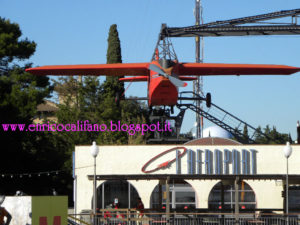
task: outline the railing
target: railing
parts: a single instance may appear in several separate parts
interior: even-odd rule
[[[202,97],[192,92],[181,92],[177,106],[180,109],[189,109],[202,116],[208,120],[231,133],[238,141],[242,142],[255,143],[255,139],[258,135],[266,138],[271,139],[270,137],[263,133],[261,131],[242,120],[225,110],[215,104],[211,103],[211,107],[206,107],[204,103],[202,108],[197,107],[194,103],[195,97],[199,99],[205,99]],[[242,130],[247,127],[248,136],[245,137]]]
[[[234,214],[228,213],[223,214],[221,213],[172,213],[168,214],[162,213],[144,213],[142,214],[135,210],[125,209],[111,209],[107,210],[105,209],[95,215],[89,213],[74,215],[69,215],[69,224],[76,225],[253,225],[257,224],[262,225],[300,225],[300,215],[296,214],[292,214],[287,217],[281,214],[265,214],[259,215],[251,213],[247,213],[239,214],[239,218],[237,222],[235,219]]]

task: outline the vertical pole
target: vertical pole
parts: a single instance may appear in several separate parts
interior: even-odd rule
[[[176,208],[175,201],[176,201],[175,196],[176,198],[175,194],[174,181],[173,182],[171,196],[171,205],[172,209],[175,209]]]
[[[200,61],[200,38],[198,35],[195,39],[195,53],[196,63],[199,63]],[[195,0],[195,24],[198,25],[200,24],[200,0]],[[199,114],[200,113],[196,113],[196,138],[201,138],[201,118]],[[194,93],[199,94],[200,90],[200,77],[198,76],[196,81],[194,81]],[[200,108],[200,100],[196,100],[196,104],[197,108]]]
[[[94,203],[93,209],[94,217],[94,225],[96,225],[97,224],[96,219],[96,212],[97,214],[96,209],[97,203],[96,184],[96,157],[94,157],[94,178],[93,191],[94,199],[93,203]]]
[[[128,223],[130,219],[130,215],[131,203],[131,185],[128,181],[128,206],[127,215],[126,220],[127,218],[127,223]]]
[[[171,224],[170,223],[170,190],[169,183],[170,177],[167,177],[166,182],[166,215],[167,225]]]
[[[198,25],[200,24],[200,6],[201,2],[200,1],[202,0],[195,0],[195,5],[196,3],[195,8],[195,24]],[[200,38],[198,35],[195,40],[196,45],[196,49],[195,53],[196,55],[196,62],[199,63],[200,61]]]
[[[130,205],[131,201],[131,195],[130,191],[131,187],[131,185],[128,181],[128,207],[130,210],[131,207],[131,203]]]
[[[158,185],[159,193],[159,203],[158,206],[159,204],[159,209],[162,209],[162,185],[163,181],[161,180],[159,180],[159,185],[158,183],[159,187]]]
[[[289,198],[288,193],[289,192],[288,189],[289,185],[288,184],[288,156],[287,158],[287,162],[286,160],[287,164],[287,168],[286,181],[286,211],[287,221],[287,225],[289,224],[289,216],[288,218],[289,208],[288,209],[289,205],[288,196]]]
[[[72,164],[73,180],[74,178],[73,183],[73,194],[74,210],[75,218],[77,218],[77,190],[77,180],[75,161],[75,153],[73,150],[72,155]]]
[[[235,188],[235,225],[239,225],[239,178],[240,177],[236,176],[235,183],[234,182]]]
[[[300,124],[298,120],[297,123],[297,144],[300,144]],[[297,18],[297,17],[296,16],[296,18]]]
[[[197,36],[196,35],[195,42],[195,49],[196,47],[195,53],[196,63],[202,63],[203,61],[203,47],[204,49],[203,41],[203,37]],[[202,9],[201,0],[195,0],[195,24],[199,26],[201,22],[203,23],[202,13]],[[198,76],[196,81],[194,81],[193,86],[193,92],[197,94],[198,95],[203,96],[203,80],[202,76]],[[196,116],[196,124],[197,122],[196,129],[196,137],[201,139],[202,135],[202,131],[203,129],[202,118],[197,111]],[[201,108],[201,100],[196,100],[196,106],[197,108]],[[201,47],[200,45],[201,42]]]
[[[105,209],[105,198],[104,200],[105,196],[105,185],[103,182],[102,187],[102,209]]]
[[[224,202],[224,185],[222,181],[221,182],[221,208],[223,212],[223,210],[225,205]]]
[[[221,222],[222,225],[224,224],[224,216],[223,212],[225,204],[224,203],[224,185],[222,180],[221,182],[221,214],[222,212],[221,219],[222,219]]]
[[[75,218],[77,218],[77,175],[75,175],[74,178],[74,185],[73,183],[74,187],[74,197],[73,195],[74,201],[74,210]]]

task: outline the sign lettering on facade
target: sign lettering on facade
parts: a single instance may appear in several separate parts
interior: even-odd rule
[[[245,174],[243,175],[255,174],[257,173],[256,156],[256,151],[252,150],[242,149],[241,151],[234,149],[231,150],[227,149],[222,150],[216,149],[215,150],[205,149],[204,150],[198,149],[196,151],[189,149],[187,157],[187,170],[188,174],[205,174],[209,175],[236,174]],[[177,163],[177,173],[181,170]]]
[[[257,151],[250,149],[251,150],[245,149],[240,150],[234,149],[222,149],[224,150],[216,149],[213,150],[209,149],[198,149],[196,150],[188,149],[185,147],[175,147],[164,151],[150,159],[142,168],[142,172],[147,173],[152,173],[162,169],[166,169],[176,162],[176,174],[181,174],[184,170],[184,173],[191,174],[203,174],[212,175],[233,174],[235,175],[242,174],[246,175],[251,174],[256,174],[257,172],[256,157]],[[175,152],[175,158],[170,157],[170,159],[164,162],[153,168],[153,164],[160,159],[171,152]],[[186,158],[186,166],[182,167],[181,159],[184,155]],[[149,166],[152,169],[148,169]]]

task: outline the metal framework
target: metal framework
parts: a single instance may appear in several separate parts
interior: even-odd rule
[[[297,24],[297,20],[300,14],[300,9],[295,9],[293,10],[287,10],[264,14],[259,15],[227,20],[212,22],[198,25],[194,26],[182,27],[167,27],[165,24],[160,34],[160,38],[163,39],[166,37],[195,37],[199,36],[206,37],[234,36],[261,35],[300,35],[300,25]],[[284,17],[291,17],[291,23],[273,22],[275,23],[267,22],[260,22],[263,21],[272,20]],[[264,25],[252,25],[255,24],[259,24],[260,23],[264,23]]]
[[[195,0],[196,6],[195,10],[196,24],[197,25],[184,27],[169,27],[165,24],[162,25],[156,48],[162,47],[163,51],[170,49],[170,43],[168,38],[173,37],[196,37],[196,62],[203,62],[203,54],[201,60],[200,47],[200,38],[203,44],[203,37],[239,36],[262,35],[300,35],[300,25],[298,25],[298,18],[300,14],[300,9],[286,10],[252,16],[244,17],[233,19],[200,24],[201,0]],[[203,82],[200,76],[199,78],[194,84],[194,92],[199,95],[203,95]],[[200,111],[196,111],[196,118],[197,126],[196,128],[197,138],[201,135]],[[270,22],[270,20],[278,19],[290,16],[291,19],[289,23],[284,23],[280,21]],[[201,110],[201,100],[196,100],[196,108]],[[174,51],[172,45],[172,53]],[[165,52],[163,56],[166,56]],[[203,52],[203,45],[202,49]]]
[[[155,49],[154,53],[153,53],[151,61],[154,61],[156,58],[157,57],[160,59],[167,59],[174,60],[178,61],[178,59],[174,49],[171,41],[169,39],[167,34],[167,36],[161,37],[161,35],[159,35],[159,36]],[[160,34],[165,30],[166,28],[166,24],[162,24],[161,30]],[[158,55],[155,54],[159,53],[158,54]]]

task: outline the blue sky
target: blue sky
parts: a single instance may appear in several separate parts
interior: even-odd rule
[[[23,32],[23,37],[27,37],[37,43],[37,48],[34,56],[29,60],[36,65],[106,63],[107,37],[110,24],[117,24],[121,42],[123,62],[146,62],[151,59],[162,23],[167,23],[168,26],[189,26],[195,23],[193,12],[195,0],[90,0],[86,1],[78,0],[54,0],[50,1],[30,0],[25,1],[17,0],[0,0],[0,15],[19,24]],[[275,127],[281,132],[292,134],[294,140],[296,136],[296,121],[300,119],[300,72],[291,76],[244,76],[204,77],[204,91],[212,93],[213,102],[256,127],[260,125],[264,127],[268,124]],[[223,63],[280,64],[300,67],[299,53],[300,49],[300,36],[273,36],[269,37],[221,37],[204,39],[204,62]],[[265,0],[261,1],[219,0],[202,0],[204,11],[204,22],[209,22],[253,15],[283,10],[300,8],[299,0]],[[194,38],[174,38],[173,42],[175,50],[180,61],[193,62],[195,57]],[[146,86],[138,83],[130,86],[127,95],[133,95],[146,96]],[[183,131],[189,131],[194,125],[194,113],[188,112],[184,120]],[[192,82],[188,87],[182,91],[192,89]]]

